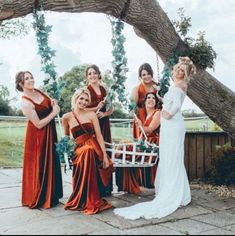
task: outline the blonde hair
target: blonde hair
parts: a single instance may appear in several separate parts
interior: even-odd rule
[[[88,89],[84,88],[85,89],[77,89],[73,95],[71,101],[71,107],[73,110],[76,106],[77,99],[83,94],[86,94],[88,96],[89,102],[90,104],[91,100],[91,96],[90,93]]]
[[[179,61],[178,62],[174,67],[172,73],[172,77],[174,80],[174,76],[175,72],[179,66],[183,65],[185,66],[184,69],[185,77],[184,75],[184,80],[187,82],[189,82],[190,78],[193,74],[196,74],[196,68],[192,61],[189,57],[179,57]]]

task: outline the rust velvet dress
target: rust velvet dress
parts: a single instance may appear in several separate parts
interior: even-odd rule
[[[112,172],[113,170],[111,166],[107,168],[102,170],[102,166],[103,154],[95,136],[95,132],[92,123],[83,123],[76,126],[71,129],[71,132],[76,142],[77,146],[75,149],[74,156],[72,160],[73,164],[73,168],[72,183],[73,191],[68,201],[65,206],[65,210],[78,210],[88,215],[95,214],[106,209],[112,208],[112,205],[108,203],[105,199],[102,199],[102,196],[105,195],[105,187],[109,183],[112,176]]]
[[[47,125],[40,129],[36,128],[31,121],[28,122],[25,141],[23,168],[22,193],[22,205],[31,208],[51,208],[59,203],[59,198],[62,198],[63,194],[62,185],[62,178],[61,174],[60,161],[55,149],[55,144],[57,141],[57,137],[55,123],[54,119]],[[44,97],[44,100],[39,104],[36,103],[28,97],[24,96],[22,98],[31,102],[34,106],[39,118],[42,119],[48,116],[52,112],[51,101],[47,96],[38,90]]]
[[[102,86],[100,86],[101,95],[98,95],[90,84],[87,88],[90,92],[91,98],[91,102],[88,107],[88,108],[92,108],[97,107],[98,104],[102,101],[103,101],[106,96],[106,91],[104,87]],[[112,143],[111,132],[110,121],[108,116],[107,116],[100,119],[99,120],[100,127],[103,138],[105,142]],[[106,188],[106,194],[107,196],[110,195],[113,189],[113,182],[111,177],[109,185]],[[102,112],[106,112],[106,106],[104,106],[100,111]],[[110,153],[106,153],[108,154],[109,157],[110,155]]]
[[[125,191],[131,193],[136,193],[134,194],[141,192],[141,191],[139,186],[151,186],[150,181],[155,177],[155,173],[150,179],[148,172],[146,177],[146,171],[141,168],[133,168],[129,167],[131,168],[117,168],[116,173],[116,179],[119,192],[120,191]],[[140,83],[138,90],[137,112],[137,116],[144,124],[146,117],[146,110],[144,106],[144,99],[147,93],[143,84],[144,83]],[[134,139],[138,139],[139,138],[141,133],[139,129],[134,122],[133,125],[133,135]],[[157,90],[152,91],[157,93]],[[152,170],[151,173],[153,173]]]

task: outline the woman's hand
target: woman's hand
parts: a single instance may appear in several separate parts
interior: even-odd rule
[[[51,102],[53,115],[55,116],[59,114],[60,110],[60,108],[56,100],[52,99]]]
[[[167,120],[171,119],[173,116],[168,112],[164,110],[162,112],[162,117],[166,119]]]
[[[101,101],[97,106],[97,108],[96,106],[97,110],[101,109],[105,104],[105,101]]]
[[[107,116],[105,112],[99,112],[98,111],[97,116],[99,119],[103,118]]]
[[[142,122],[139,118],[135,118],[135,123],[138,127],[142,126]]]
[[[103,161],[103,168],[105,169],[109,167],[109,161],[107,155],[105,155]]]

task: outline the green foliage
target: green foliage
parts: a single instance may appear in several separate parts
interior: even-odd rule
[[[70,139],[70,137],[66,136],[64,136],[64,137],[60,139],[59,143],[56,143],[56,150],[60,159],[63,163],[65,162],[64,157],[64,155],[66,152],[70,161],[72,157],[74,152],[74,147],[75,149],[76,144],[74,140]]]
[[[205,40],[205,32],[200,32],[198,33],[198,37],[193,43],[189,43],[190,49],[191,47],[191,52],[190,57],[195,64],[199,66],[199,68],[203,69],[210,68],[214,68],[214,60],[216,59],[217,55],[216,53],[208,41]]]
[[[178,54],[176,51],[174,51],[172,56],[167,62],[164,66],[162,73],[162,77],[160,81],[160,89],[159,94],[162,98],[167,93],[170,85],[171,72],[173,68],[174,65],[177,64],[179,55]]]
[[[120,20],[114,19],[110,19],[111,24],[112,28],[112,37],[111,41],[113,46],[112,56],[113,54],[112,69],[113,67],[112,76],[114,81],[115,81],[113,85],[111,87],[109,95],[111,102],[114,98],[114,93],[116,93],[118,97],[118,100],[125,106],[127,106],[128,102],[126,98],[125,87],[125,82],[127,78],[126,75],[127,70],[128,72],[127,63],[127,59],[125,56],[124,43],[126,39],[122,33],[124,27],[124,23]]]
[[[145,141],[141,140],[138,142],[138,148],[140,152],[147,152],[149,153],[153,151],[154,152],[159,152],[159,150],[155,144],[151,144]]]
[[[119,102],[114,102],[113,104],[114,110],[110,117],[114,119],[126,119],[130,118],[130,116],[123,108],[122,104],[118,103]]]
[[[8,99],[9,95],[9,91],[8,88],[2,85],[0,85],[0,115],[6,115],[4,116],[15,115],[12,113],[14,113],[12,108],[10,107],[9,103],[10,101]]]
[[[178,12],[177,12],[180,18],[181,19],[177,21],[173,21],[173,23],[178,30],[179,33],[184,37],[186,37],[187,33],[188,33],[189,29],[192,25],[191,24],[191,17],[185,17],[184,13],[184,9],[183,8],[179,8]]]
[[[57,73],[55,69],[56,67],[53,61],[53,57],[55,57],[55,50],[52,50],[49,45],[49,34],[52,30],[52,26],[48,25],[46,25],[44,16],[43,11],[39,12],[35,9],[34,8],[33,15],[34,19],[33,28],[35,28],[38,45],[38,53],[41,57],[42,71],[44,71],[49,77],[44,80],[44,88],[49,95],[53,98],[59,100],[61,93],[61,91],[64,85],[63,80],[62,82],[58,84],[57,79]]]
[[[180,8],[178,12],[179,16],[180,16],[180,20],[176,21],[173,22],[177,30],[183,38],[184,42],[189,46],[190,50],[189,55],[183,55],[185,56],[189,56],[197,67],[201,69],[212,68],[214,68],[215,62],[217,55],[216,53],[209,42],[205,40],[205,32],[199,32],[198,34],[198,38],[194,39],[190,37],[186,37],[186,36],[189,31],[190,26],[191,28],[191,19],[189,16],[188,18],[184,16],[184,9]]]
[[[24,18],[20,18],[22,19],[16,19],[6,20],[2,22],[0,22],[0,38],[6,39],[10,39],[14,37],[23,37],[28,34],[29,30],[29,26]]]
[[[215,157],[213,157],[212,162],[212,168],[208,175],[208,181],[213,183],[217,185],[235,185],[235,147],[233,147],[228,143],[222,146],[217,146]]]

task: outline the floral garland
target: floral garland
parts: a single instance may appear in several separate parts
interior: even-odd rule
[[[56,51],[51,49],[48,42],[49,40],[49,34],[52,30],[52,26],[48,25],[46,25],[45,20],[45,18],[42,7],[40,12],[39,13],[36,7],[33,10],[33,19],[34,17],[33,27],[36,32],[36,36],[38,45],[38,53],[41,57],[42,71],[49,75],[49,78],[47,78],[43,81],[44,83],[45,89],[46,91],[49,95],[57,100],[59,100],[61,92],[64,86],[64,82],[58,83],[57,80],[58,75],[55,69],[56,67],[53,61],[53,57],[55,57],[55,53]]]
[[[162,73],[162,77],[159,82],[160,82],[160,89],[159,94],[162,98],[168,92],[170,84],[171,73],[174,65],[177,64],[179,56],[179,54],[174,50],[173,54],[164,66]]]
[[[126,74],[128,70],[127,65],[127,59],[125,56],[124,43],[126,40],[125,36],[122,33],[124,27],[124,23],[119,19],[110,19],[110,21],[112,28],[112,37],[111,42],[113,46],[113,50],[112,53],[113,57],[112,66],[113,70],[112,75],[115,82],[111,87],[110,92],[110,100],[112,101],[114,97],[114,92],[118,95],[118,99],[125,107],[128,103],[128,102],[126,98],[125,87],[125,83],[127,79]]]

